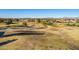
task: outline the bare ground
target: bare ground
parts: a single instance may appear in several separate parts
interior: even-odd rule
[[[47,28],[39,29],[38,29],[37,25],[36,27],[26,28],[11,30],[13,29],[9,29],[5,31],[5,35],[13,34],[14,33],[19,33],[16,31],[21,31],[21,32],[30,30],[31,31],[38,31],[39,33],[43,32],[44,34],[39,35],[38,33],[38,36],[35,32],[35,36],[32,32],[29,36],[26,32],[23,32],[27,34],[25,34],[21,33],[20,35],[16,34],[18,35],[13,35],[5,37],[5,36],[0,38],[0,42],[3,42],[9,40],[17,39],[17,40],[7,44],[5,44],[1,46],[0,47],[1,50],[71,50],[69,49],[74,50],[75,50],[79,49],[79,28],[77,27],[60,27],[62,28],[58,27],[54,27],[48,26]]]

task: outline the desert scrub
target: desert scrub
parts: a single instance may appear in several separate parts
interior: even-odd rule
[[[68,23],[65,25],[70,26],[76,26],[76,23]]]
[[[47,27],[47,23],[44,21],[40,22],[46,27]]]
[[[58,26],[55,22],[54,24],[52,23],[48,23],[49,26],[59,27]]]
[[[27,23],[25,22],[23,22],[23,26],[27,26]]]
[[[76,26],[79,27],[79,23],[76,23]]]

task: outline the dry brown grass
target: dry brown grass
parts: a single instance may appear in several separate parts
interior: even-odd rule
[[[0,42],[7,41],[7,40],[18,39],[15,41],[10,43],[3,46],[0,46],[1,51],[2,50],[7,50],[5,49],[10,50],[67,50],[71,49],[72,50],[79,49],[78,46],[79,48],[79,35],[78,37],[79,33],[79,28],[77,27],[78,28],[72,27],[62,26],[56,27],[48,26],[47,28],[39,29],[32,29],[34,30],[43,31],[46,33],[43,35],[21,35],[17,36],[19,35],[14,36],[4,37],[5,38],[0,38]],[[8,30],[7,29],[6,34],[14,33],[12,32],[17,30],[16,28],[15,30],[11,31],[13,30]],[[39,24],[39,27],[45,27],[41,24]],[[35,27],[34,25],[34,28],[38,28],[37,24]],[[23,28],[21,29],[19,29],[20,30],[20,31],[25,30]],[[30,25],[32,25],[31,23]]]
[[[8,39],[6,40],[10,39],[8,40],[12,39],[16,39],[14,38],[19,39],[17,41],[10,43],[6,45],[3,46],[7,48],[0,48],[3,49],[10,49],[14,50],[12,49],[17,50],[21,50],[19,49],[26,50],[30,50],[28,49],[37,50],[41,50],[39,49],[44,50],[56,49],[54,50],[59,49],[71,49],[71,45],[70,45],[66,42],[65,41],[63,38],[58,35],[49,33],[44,34],[46,35],[35,35],[25,36],[27,35],[19,36],[14,36],[5,38],[2,40],[4,40]]]

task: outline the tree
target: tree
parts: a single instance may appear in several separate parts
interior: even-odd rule
[[[37,19],[37,22],[40,23],[42,21],[39,19]]]
[[[2,19],[0,19],[0,23],[4,22],[4,20]]]
[[[27,26],[27,23],[25,22],[23,22],[23,26]]]
[[[12,20],[13,19],[7,19],[6,24],[8,25],[13,23]]]

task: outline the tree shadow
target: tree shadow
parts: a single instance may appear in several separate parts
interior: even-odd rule
[[[18,39],[12,39],[14,40],[9,40],[2,42],[0,42],[0,46],[2,46],[15,41]]]
[[[16,33],[5,35],[0,36],[0,38],[12,36],[21,35],[44,35],[45,33],[41,31],[19,31]]]
[[[18,31],[18,33],[10,34],[6,35],[2,35],[6,32],[0,34],[2,34],[0,37],[1,38],[12,36],[21,35],[44,35],[44,32],[36,31]],[[12,42],[18,40],[16,39],[12,39],[14,40],[9,40],[2,42],[0,42],[0,46],[2,46]]]

